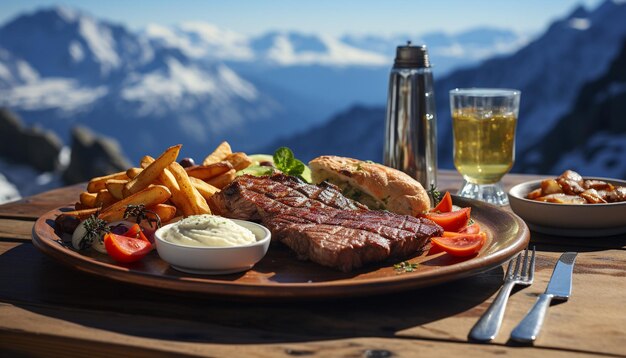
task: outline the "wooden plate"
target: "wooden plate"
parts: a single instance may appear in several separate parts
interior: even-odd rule
[[[478,255],[470,258],[455,258],[442,252],[434,254],[427,252],[405,260],[418,265],[413,272],[394,270],[394,262],[386,262],[349,273],[343,273],[309,262],[299,261],[289,249],[279,244],[272,244],[267,255],[252,269],[243,273],[218,276],[207,276],[188,274],[174,270],[153,251],[141,261],[133,264],[117,264],[106,255],[90,250],[83,252],[76,251],[54,232],[54,220],[62,209],[49,212],[38,219],[33,230],[33,242],[38,249],[58,261],[78,270],[102,277],[139,285],[188,293],[228,297],[276,299],[304,299],[358,296],[388,293],[438,284],[477,274],[501,265],[527,246],[529,239],[529,230],[523,221],[514,214],[491,205],[455,196],[455,204],[464,207],[472,207],[472,217],[488,234],[489,240]]]

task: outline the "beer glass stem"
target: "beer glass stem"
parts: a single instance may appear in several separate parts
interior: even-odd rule
[[[465,179],[462,188],[459,190],[458,195],[469,198],[476,199],[496,205],[502,206],[510,204],[507,195],[502,186],[501,181],[493,184],[478,184],[469,182]]]

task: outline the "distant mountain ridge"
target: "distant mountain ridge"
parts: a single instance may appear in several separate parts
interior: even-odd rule
[[[402,34],[389,36],[373,35],[346,35],[338,37],[293,31],[272,31],[256,36],[246,36],[205,23],[191,22],[172,27],[155,24],[148,25],[143,33],[154,42],[164,47],[178,49],[189,57],[213,61],[249,63],[254,62],[256,66],[267,67],[310,66],[314,65],[343,67],[348,66],[389,67],[393,61],[396,47],[410,40],[415,44],[428,44],[433,61],[438,64],[438,73],[443,74],[460,65],[466,66],[496,55],[511,53],[528,42],[528,36],[504,29],[484,27],[472,29],[453,34],[434,32],[422,34]]]
[[[626,111],[622,103],[626,87],[623,80],[624,59],[619,54],[626,41],[626,3],[609,0],[590,12],[580,7],[564,18],[553,23],[544,34],[515,53],[488,60],[478,66],[458,70],[443,78],[435,78],[438,125],[439,167],[452,169],[452,136],[449,103],[449,90],[458,87],[498,87],[522,89],[522,96],[517,135],[517,156],[514,171],[558,174],[567,167],[578,168],[586,175],[626,177],[626,131],[623,124]],[[314,152],[300,145],[303,141],[322,143],[336,127],[343,135],[342,148],[353,148],[347,153],[354,157],[370,159],[371,153],[381,153],[378,158],[382,159],[384,107],[376,107],[368,110],[347,110],[324,126],[283,141],[287,145],[292,146],[296,154],[303,152],[307,156],[313,156],[336,150],[333,146],[324,145]],[[376,128],[366,140],[346,129],[361,127]]]
[[[66,140],[72,126],[77,123],[85,124],[96,131],[119,139],[130,157],[136,159],[147,153],[157,154],[164,147],[173,143],[185,143],[188,155],[200,155],[206,153],[206,147],[227,137],[242,150],[249,150],[265,135],[286,133],[296,128],[302,128],[302,123],[290,121],[286,114],[286,107],[222,63],[203,63],[190,58],[177,49],[159,47],[122,26],[99,20],[88,14],[62,7],[55,7],[20,16],[0,28],[0,106],[5,106],[20,114],[29,123],[38,122],[54,130]],[[270,120],[275,129],[269,130]],[[301,114],[307,120],[306,113]]]
[[[227,138],[237,150],[254,151],[277,138],[287,136],[323,122],[332,114],[353,103],[384,103],[387,73],[394,53],[379,53],[347,39],[294,32],[271,32],[254,37],[248,37],[204,23],[186,23],[174,28],[152,25],[139,34],[122,25],[104,21],[79,10],[58,6],[21,15],[0,27],[0,104],[16,112],[28,123],[39,123],[54,130],[65,141],[74,125],[83,124],[98,132],[118,139],[131,159],[137,159],[145,153],[156,154],[165,146],[177,142],[185,143],[184,152],[191,156],[199,156],[217,142]],[[459,37],[477,37],[466,43],[495,48],[502,34],[520,40],[518,36],[504,30],[485,29],[481,33],[449,35],[444,45],[448,46]],[[399,43],[394,39],[386,39],[392,48]]]

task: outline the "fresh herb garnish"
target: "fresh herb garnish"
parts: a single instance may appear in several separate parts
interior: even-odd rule
[[[417,268],[418,264],[416,263],[411,263],[407,261],[402,262],[397,264],[394,264],[394,269],[397,273],[412,272]]]
[[[302,176],[305,169],[305,164],[301,161],[295,158],[293,152],[289,148],[285,147],[279,147],[275,152],[273,156],[274,165],[278,169],[285,174],[297,177],[302,180],[306,181]]]
[[[107,226],[107,222],[97,217],[97,214],[93,214],[82,223],[84,227],[86,232],[79,244],[80,250],[86,249],[92,246],[93,241],[97,238],[97,239],[101,240],[102,236],[101,234],[110,232],[110,228]]]
[[[437,189],[435,185],[432,184],[431,183],[430,188],[427,192],[428,194],[431,198],[433,202],[433,207],[434,207],[440,202],[443,197],[443,194],[439,191]]]
[[[161,228],[161,220],[158,214],[151,210],[146,209],[142,203],[138,205],[128,205],[123,216],[125,220],[130,217],[134,217],[137,224],[140,224],[142,220],[147,220],[151,228],[153,228],[155,223],[157,228]]]

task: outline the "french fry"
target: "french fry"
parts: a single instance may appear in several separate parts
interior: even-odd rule
[[[74,217],[82,221],[86,219],[92,215],[98,212],[99,208],[90,208],[88,209],[76,210],[64,212],[59,215],[60,216],[69,216]]]
[[[130,168],[126,171],[126,175],[127,175],[129,179],[133,179],[144,169],[142,168],[132,167],[134,168]]]
[[[205,181],[212,178],[220,175],[228,171],[234,167],[229,162],[224,161],[206,165],[201,165],[193,166],[185,168],[185,169],[190,177],[194,177]]]
[[[98,192],[98,193],[95,200],[95,205],[96,207],[105,208],[116,202],[117,200],[107,189],[103,189]]]
[[[108,175],[94,178],[92,178],[89,182],[87,186],[87,191],[91,193],[98,193],[100,190],[105,189],[105,184],[107,180],[112,179],[128,179],[126,172],[119,172]]]
[[[166,204],[158,204],[154,206],[149,208],[148,209],[155,212],[159,217],[162,223],[166,223],[172,220],[176,215],[177,209],[175,206]]]
[[[106,188],[109,192],[116,200],[120,200],[124,198],[123,193],[123,189],[128,180],[116,179],[111,179],[106,182]]]
[[[100,213],[99,218],[109,222],[120,220],[122,220],[125,211],[128,205],[137,205],[142,204],[147,207],[149,207],[164,203],[166,201],[171,197],[171,193],[169,189],[162,185],[154,185],[144,189],[109,206]]]
[[[190,180],[192,184],[204,198],[208,201],[211,196],[220,191],[218,188],[211,185],[200,179],[194,177],[190,177]]]
[[[235,179],[236,175],[236,169],[232,169],[227,172],[219,176],[213,178],[209,180],[207,180],[207,183],[211,185],[220,189],[221,189],[230,183]]]
[[[176,179],[168,168],[165,168],[158,178],[159,183],[167,187],[170,191],[172,195],[170,199],[174,206],[181,209],[187,199],[184,197],[184,193],[182,193]],[[153,162],[155,159],[149,156],[143,156],[141,164],[147,166]]]
[[[208,165],[216,163],[224,160],[228,155],[232,153],[231,147],[228,142],[224,141],[210,154],[203,160],[203,165]]]
[[[155,160],[154,158],[148,155],[144,155],[140,161],[140,167],[144,169]]]
[[[123,190],[124,196],[127,197],[142,190],[147,187],[155,181],[167,166],[176,160],[180,151],[181,145],[173,146],[167,149],[155,160],[151,163],[140,173],[126,184]]]
[[[168,168],[176,180],[180,189],[182,201],[178,207],[182,211],[184,216],[203,214],[210,214],[211,212],[209,206],[204,198],[192,184],[186,171],[179,163],[173,161]]]
[[[224,159],[227,163],[228,161],[236,171],[242,170],[246,168],[252,164],[252,161],[245,153],[241,152],[238,152],[230,154]]]
[[[95,193],[85,192],[81,192],[79,196],[80,203],[86,207],[92,208],[96,207],[96,200],[97,194]]]

